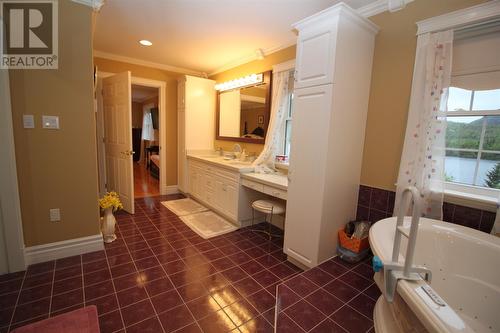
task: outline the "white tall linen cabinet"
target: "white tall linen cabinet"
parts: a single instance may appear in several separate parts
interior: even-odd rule
[[[195,150],[214,150],[215,128],[215,116],[216,100],[215,81],[203,78],[186,75],[178,79],[178,97],[177,101],[178,117],[178,188],[181,192],[188,193],[188,189],[187,152]]]
[[[367,115],[374,43],[377,27],[345,4],[341,3],[296,23],[294,27],[298,32],[294,94],[294,106],[292,118],[292,130],[287,208],[285,227],[284,250],[290,260],[312,268],[336,254],[338,240],[337,233],[346,223],[355,218],[363,152],[365,127]]]

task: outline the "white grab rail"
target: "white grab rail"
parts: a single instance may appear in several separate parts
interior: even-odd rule
[[[420,216],[421,212],[420,193],[416,187],[411,186],[403,190],[401,203],[397,219],[392,258],[392,262],[383,264],[384,269],[385,291],[385,296],[388,302],[392,303],[398,279],[417,280],[421,279],[420,273],[424,273],[427,281],[431,280],[432,274],[430,270],[423,266],[417,266],[413,265],[413,260],[414,256]],[[413,202],[413,209],[409,235],[403,227],[405,213],[408,209],[408,207]],[[404,264],[399,263],[399,254],[402,240],[402,236],[408,237],[408,243],[405,257]]]

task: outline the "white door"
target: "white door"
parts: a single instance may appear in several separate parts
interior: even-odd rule
[[[117,192],[123,204],[125,211],[134,214],[134,193],[133,170],[133,161],[131,121],[131,73],[128,71],[103,79],[103,103],[104,115],[105,137],[104,141],[105,145],[106,159],[107,190]]]

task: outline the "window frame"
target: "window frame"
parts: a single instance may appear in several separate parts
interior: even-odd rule
[[[483,117],[482,121],[483,121],[482,125],[479,145],[478,149],[458,148],[451,148],[445,147],[445,151],[472,152],[477,153],[476,161],[476,165],[474,170],[473,183],[475,183],[477,178],[482,153],[489,153],[500,154],[500,151],[483,149],[484,139],[487,123],[487,116],[500,116],[500,109],[492,110],[473,110],[475,92],[479,90],[470,90],[471,94],[469,106],[469,110],[451,111],[446,110],[443,114],[448,122],[448,117]],[[500,197],[500,189],[490,188],[473,184],[472,185],[458,182],[444,181],[444,185],[445,195],[448,197],[453,197],[461,199],[471,199],[488,204],[496,204]]]

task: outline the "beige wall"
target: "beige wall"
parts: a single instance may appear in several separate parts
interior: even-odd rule
[[[167,160],[166,164],[167,168],[167,185],[177,185],[177,78],[183,74],[170,72],[143,66],[95,57],[94,61],[99,71],[114,73],[118,73],[126,71],[131,71],[132,76],[162,81],[166,82],[166,119],[167,123],[166,130],[166,150]]]
[[[25,245],[30,246],[99,234],[99,220],[95,128],[93,101],[93,89],[92,38],[91,34],[92,10],[88,7],[69,1],[59,1],[59,70],[10,70],[10,76],[13,122],[21,206]],[[41,129],[41,115],[54,115],[60,117],[60,130]],[[22,129],[22,114],[31,114],[35,116],[36,129]],[[60,208],[62,221],[58,222],[49,222],[49,212],[50,208]]]
[[[217,74],[210,77],[218,83],[234,79],[254,73],[258,73],[270,70],[272,70],[272,66],[284,62],[291,60],[295,58],[295,45],[269,55],[262,60],[256,60],[242,65]],[[215,140],[215,147],[221,147],[225,150],[232,150],[235,143],[239,144],[250,153],[254,153],[259,154],[263,148],[263,144],[254,144],[231,141],[219,140]]]
[[[416,22],[428,18],[475,5],[485,1],[477,0],[417,0],[407,5],[406,9],[393,13],[385,12],[370,19],[381,28],[376,38],[367,124],[365,138],[361,183],[371,186],[391,190],[395,189],[406,126],[416,46]]]

